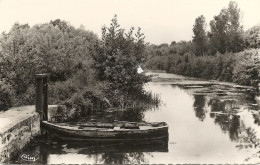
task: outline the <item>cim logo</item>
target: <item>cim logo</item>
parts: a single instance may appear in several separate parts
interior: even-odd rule
[[[37,160],[39,158],[36,158],[32,156],[26,154],[22,154],[21,157],[23,160],[28,161],[32,161],[33,162]]]

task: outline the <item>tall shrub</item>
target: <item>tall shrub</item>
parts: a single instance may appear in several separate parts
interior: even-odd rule
[[[2,80],[4,79],[0,80],[0,111],[4,111],[11,107],[13,102],[13,100],[14,92],[11,85],[4,80]]]
[[[142,74],[138,74],[137,71],[138,66],[142,64],[144,56],[144,47],[145,49],[144,35],[140,32],[140,27],[134,35],[134,28],[131,28],[129,32],[125,32],[125,30],[121,28],[117,21],[116,15],[112,20],[110,27],[102,27],[102,40],[95,45],[95,48],[93,53],[94,65],[93,65],[97,72],[98,78],[99,80],[108,82],[107,95],[112,94],[109,98],[113,99],[113,96],[121,96],[113,101],[118,103],[118,99],[126,100],[131,100],[135,97],[136,91],[143,91],[143,84],[148,81],[148,77]]]
[[[233,80],[236,84],[237,83],[245,85],[251,85],[256,86],[259,81],[260,77],[260,55],[259,53],[260,49],[255,49],[251,50],[246,50],[242,52],[237,53],[236,56],[236,60],[233,72]]]

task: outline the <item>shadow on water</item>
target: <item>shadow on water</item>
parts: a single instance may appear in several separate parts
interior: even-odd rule
[[[118,164],[139,164],[148,162],[143,154],[148,152],[151,156],[153,152],[168,152],[168,138],[164,138],[151,141],[131,142],[107,142],[103,141],[95,142],[66,142],[60,141],[54,137],[50,136],[52,135],[48,133],[39,137],[38,137],[31,142],[29,146],[24,149],[18,156],[14,158],[8,163],[31,164],[45,164],[56,163],[54,162],[50,162],[49,158],[53,157],[60,163],[74,163],[78,161],[73,160],[73,156],[78,155],[85,155],[83,160],[78,163],[89,163],[89,161],[93,161],[92,163]],[[37,160],[32,162],[21,159],[24,154],[35,157]],[[71,158],[68,162],[64,161],[64,157]]]

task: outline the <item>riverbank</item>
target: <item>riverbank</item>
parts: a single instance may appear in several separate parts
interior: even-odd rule
[[[4,163],[2,162],[8,163],[9,159],[18,154],[22,148],[26,146],[26,144],[30,142],[33,138],[41,133],[40,124],[40,117],[39,113],[36,112],[35,107],[34,105],[27,105],[29,106],[14,107],[4,112],[0,112],[0,162]],[[57,106],[53,105],[49,105],[49,111],[55,110]]]
[[[230,53],[211,55],[200,56],[196,56],[193,54],[179,55],[181,54],[167,54],[160,56],[155,55],[145,62],[145,66],[150,69],[155,70],[159,69],[171,73],[180,75],[206,79],[209,80],[217,80],[236,83],[242,85],[256,86],[259,81],[259,77],[260,67],[259,63],[260,59],[259,57],[260,49],[249,49],[236,53]]]
[[[158,70],[155,72],[150,70],[145,72],[148,75],[153,75],[151,83],[166,85],[177,86],[192,95],[199,96],[203,96],[219,100],[223,102],[233,100],[231,101],[238,102],[241,98],[239,97],[244,97],[245,92],[246,93],[250,93],[250,96],[254,101],[247,105],[248,106],[254,108],[252,109],[257,109],[259,106],[256,104],[260,102],[259,95],[259,90],[251,86],[244,86],[229,82],[223,82],[215,80],[208,80],[196,78],[187,77],[180,75],[173,74],[164,72],[165,71],[158,71]],[[149,90],[151,89],[146,89]]]
[[[162,84],[182,85],[188,86],[192,86],[211,85],[220,85],[238,88],[245,89],[253,89],[255,88],[251,86],[239,85],[235,83],[230,82],[226,82],[215,80],[209,80],[198,78],[188,77],[180,75],[169,73],[165,73],[167,72],[159,70],[161,71],[155,70],[157,71],[151,70],[147,70],[146,73],[148,75],[153,75],[152,80],[152,82],[159,82]]]
[[[146,90],[160,95],[161,104],[156,108],[149,108],[141,111],[137,110],[129,109],[118,112],[107,112],[104,116],[110,117],[117,116],[117,120],[128,121],[161,122],[166,122],[169,126],[169,137],[167,143],[162,143],[146,141],[144,145],[134,144],[102,142],[93,144],[91,143],[74,143],[46,140],[33,140],[16,158],[12,159],[13,163],[28,163],[21,158],[23,154],[28,155],[37,159],[33,164],[84,164],[87,162],[89,164],[181,164],[185,163],[198,164],[240,164],[259,163],[259,142],[260,137],[259,126],[260,104],[257,104],[253,93],[245,88],[233,88],[228,86],[216,85],[197,85],[201,81],[191,78],[187,78],[172,74],[168,74],[152,73],[159,74],[158,77],[171,77],[179,80],[184,79],[189,79],[186,84],[198,81],[196,85],[190,84],[188,85],[172,85],[172,83],[150,82],[145,85]],[[93,119],[97,116],[91,116]]]

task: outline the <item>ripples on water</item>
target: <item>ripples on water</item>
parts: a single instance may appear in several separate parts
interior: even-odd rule
[[[55,141],[48,136],[37,139],[21,152],[39,158],[36,162],[31,163],[40,163],[57,164],[64,163],[68,164],[97,163],[137,164],[146,163],[162,163],[166,164],[173,163],[260,163],[260,133],[259,126],[260,124],[259,101],[253,92],[245,88],[237,88],[224,85],[210,84],[187,83],[176,85],[169,83],[152,82],[145,86],[146,90],[151,91],[160,95],[162,103],[158,108],[140,111],[136,110],[131,110],[123,112],[110,113],[109,115],[119,117],[120,120],[143,121],[151,122],[162,121],[168,122],[169,128],[169,139],[163,139],[160,141],[133,143],[67,143]],[[19,155],[10,162],[13,163],[29,163],[22,160]],[[169,77],[174,78],[172,74]]]

